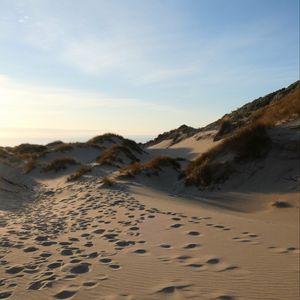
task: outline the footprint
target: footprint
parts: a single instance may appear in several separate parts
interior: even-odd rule
[[[24,267],[22,266],[14,266],[6,270],[6,273],[11,274],[16,274],[24,270]]]
[[[133,245],[136,243],[133,241],[120,241],[116,242],[116,245],[123,248],[123,247],[127,247],[131,245]]]
[[[216,258],[210,258],[212,259],[208,259],[206,262],[209,264],[218,264],[220,261],[220,259]]]
[[[140,229],[139,227],[135,226],[128,228],[133,231],[136,231]]]
[[[185,225],[178,223],[176,224],[174,224],[169,227],[171,228],[179,228]]]
[[[117,270],[121,268],[121,266],[117,264],[112,264],[108,266],[114,270]]]
[[[134,251],[134,253],[143,254],[145,254],[147,251],[144,249],[138,249]]]
[[[12,291],[3,291],[5,292],[0,292],[0,299],[5,299],[11,296],[12,295]]]
[[[50,269],[54,269],[59,267],[62,266],[63,263],[61,262],[56,262],[49,264],[47,267]]]
[[[191,231],[187,233],[189,234],[187,235],[194,236],[198,236],[201,234],[197,231]]]
[[[153,293],[156,294],[162,294],[166,296],[168,295],[171,296],[176,295],[176,300],[179,294],[183,296],[184,292],[189,291],[189,289],[192,285],[188,283],[178,283],[172,282],[169,284],[167,284],[160,287]]]
[[[198,268],[200,268],[204,266],[202,264],[194,263],[190,263],[192,264],[188,264],[187,267]]]
[[[63,271],[68,271],[68,270],[73,274],[81,274],[86,273],[90,271],[90,264],[88,263],[78,263],[80,264],[70,265],[66,265],[63,269]]]
[[[105,229],[98,229],[94,231],[93,232],[93,233],[98,234],[103,234],[105,231]]]
[[[73,251],[70,249],[65,249],[63,250],[59,253],[63,256],[69,256],[73,255]]]
[[[33,246],[29,247],[28,247],[23,250],[23,251],[27,253],[34,252],[38,250],[39,249]]]
[[[31,283],[27,289],[32,290],[38,290],[42,288],[43,286],[44,288],[45,282],[41,281],[33,281],[35,282],[31,282]]]
[[[192,244],[188,244],[183,247],[185,249],[194,249],[199,247],[200,245],[201,244],[190,243]]]
[[[161,244],[160,247],[163,248],[167,249],[171,248],[171,245],[167,244]]]
[[[225,266],[224,268],[224,266],[218,270],[218,272],[222,272],[231,271],[238,269],[238,267],[236,266]]]
[[[54,295],[55,298],[60,299],[68,299],[72,297],[76,294],[76,291],[64,290],[58,293],[59,294]]]
[[[104,264],[108,264],[112,262],[112,260],[108,258],[101,258],[99,261]]]
[[[93,288],[91,287],[96,287],[98,283],[95,281],[86,281],[88,282],[84,282],[83,285],[84,287]]]
[[[234,297],[227,295],[223,295],[219,296],[216,298],[214,299],[219,300],[234,300]]]

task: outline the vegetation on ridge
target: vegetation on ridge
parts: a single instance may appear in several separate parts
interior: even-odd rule
[[[68,175],[67,181],[72,182],[70,181],[75,181],[82,177],[82,176],[91,172],[92,171],[92,167],[88,166],[81,166],[80,168],[69,176]]]
[[[180,170],[180,165],[177,159],[172,158],[167,156],[158,156],[144,163],[138,162],[131,164],[124,168],[120,170],[120,176],[123,177],[133,177],[138,174],[144,172],[145,175],[149,176],[154,175],[158,175],[161,170],[165,167],[171,167],[176,170]]]
[[[128,147],[121,145],[113,145],[113,146],[103,152],[95,161],[101,165],[107,165],[116,166],[117,163],[124,163],[123,159],[120,157],[123,155],[127,158],[132,162],[136,162],[140,160],[132,153],[132,152]]]
[[[54,160],[47,164],[43,169],[46,172],[52,171],[57,172],[63,170],[65,170],[68,166],[77,165],[80,163],[74,159],[70,157],[62,157]]]
[[[187,184],[195,184],[201,186],[207,186],[211,184],[220,183],[225,181],[233,170],[233,162],[244,162],[253,159],[263,158],[269,151],[271,146],[271,142],[267,132],[267,129],[265,125],[258,123],[236,130],[233,135],[224,140],[219,144],[208,151],[202,154],[199,158],[194,161],[190,162],[185,171],[186,181]]]

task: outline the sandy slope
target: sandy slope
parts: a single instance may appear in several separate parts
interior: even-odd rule
[[[172,140],[165,140],[159,143],[148,148],[147,149],[148,152],[153,155],[167,155],[175,158],[178,157],[182,157],[187,159],[192,160],[196,158],[200,155],[219,143],[220,142],[214,142],[213,138],[217,131],[213,130],[214,131],[208,131],[200,132],[175,144],[171,144]]]
[[[24,202],[28,202],[31,197],[31,192],[33,184],[34,186],[34,181],[27,176],[23,174],[20,170],[16,168],[0,162],[0,217],[2,209],[7,209],[11,210],[20,208]]]
[[[119,183],[113,188],[104,188],[99,178],[89,177],[75,184],[66,184],[59,180],[44,182],[45,186],[36,190],[36,202],[30,204],[26,211],[14,212],[4,211],[0,231],[0,299],[223,299],[297,299],[299,274],[298,207],[282,209],[269,208],[255,212],[236,212],[216,205],[200,203],[153,190],[136,183]]]

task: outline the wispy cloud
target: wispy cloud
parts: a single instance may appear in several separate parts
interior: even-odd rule
[[[87,6],[81,6],[82,13],[75,12],[78,4],[66,1],[66,11],[61,11],[60,6],[47,1],[4,1],[10,13],[0,18],[0,36],[10,39],[14,37],[19,41],[45,52],[54,57],[61,65],[96,78],[106,78],[117,79],[135,86],[140,85],[151,85],[158,83],[176,84],[188,79],[192,76],[205,80],[206,76],[211,77],[220,70],[225,70],[223,77],[228,76],[226,69],[238,68],[242,64],[247,66],[254,63],[244,58],[257,56],[258,51],[247,54],[259,46],[260,54],[264,52],[265,43],[272,43],[277,38],[271,25],[271,20],[255,20],[250,24],[240,24],[241,28],[228,32],[222,31],[213,35],[206,36],[199,31],[199,36],[186,33],[182,34],[181,22],[182,15],[174,12],[171,20],[168,15],[164,16],[164,20],[152,13],[147,11],[147,5],[138,5],[139,14],[135,14],[126,6],[104,1],[88,1]],[[164,26],[164,21],[168,26],[168,30]]]
[[[65,89],[53,87],[38,86],[15,80],[5,75],[0,75],[0,104],[1,108],[0,115],[0,127],[11,127],[11,123],[15,127],[40,127],[41,124],[48,128],[61,128],[62,124],[56,122],[56,120],[61,120],[68,119],[74,122],[81,113],[87,112],[91,114],[104,109],[111,111],[111,116],[117,116],[121,114],[123,110],[129,109],[133,111],[137,111],[141,110],[156,113],[154,112],[182,113],[183,111],[179,109],[170,107],[159,103],[159,101],[153,102],[142,99],[120,97],[116,97],[96,92],[85,92],[73,89]],[[95,129],[87,122],[85,128]],[[101,126],[101,119],[97,125]]]

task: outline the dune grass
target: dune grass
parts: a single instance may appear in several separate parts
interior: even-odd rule
[[[110,176],[106,176],[102,178],[102,182],[104,186],[111,187],[115,185],[116,184],[116,180]]]
[[[135,175],[145,172],[145,175],[151,176],[152,175],[158,175],[161,170],[165,167],[171,167],[175,169],[175,170],[179,170],[180,168],[180,164],[178,163],[178,159],[176,159],[166,156],[158,156],[144,163],[136,162],[131,164],[124,168],[120,170],[120,177],[135,177]]]
[[[185,170],[186,182],[188,184],[195,184],[201,186],[206,186],[217,183],[224,182],[233,170],[232,166],[234,162],[244,162],[249,160],[262,158],[267,154],[271,147],[271,141],[268,135],[266,126],[262,124],[259,123],[238,129],[229,137],[216,146],[204,153],[197,159],[189,164]],[[227,155],[234,157],[230,161],[221,158]]]
[[[252,122],[256,123],[260,123],[269,126],[273,126],[279,123],[287,121],[292,118],[296,118],[296,117],[300,116],[300,89],[297,89],[292,92],[286,95],[277,101],[267,106],[260,109],[254,113],[252,118]]]
[[[80,163],[74,159],[70,157],[62,157],[54,160],[47,164],[43,169],[45,172],[49,172],[52,171],[57,172],[63,170],[65,170],[68,166],[77,165]]]
[[[102,144],[107,141],[113,143],[114,143],[114,139],[123,139],[123,137],[117,134],[111,133],[104,133],[106,134],[96,136],[89,140],[87,143],[92,144]]]
[[[25,163],[24,170],[25,174],[27,174],[34,170],[37,166],[37,161],[34,159],[30,159]]]
[[[96,162],[100,164],[101,165],[107,165],[116,166],[117,163],[123,163],[123,161],[120,155],[124,155],[133,162],[136,162],[140,160],[132,153],[132,152],[129,148],[122,145],[113,145],[113,146],[103,152],[100,156],[96,158]]]
[[[72,144],[68,143],[62,143],[58,145],[52,150],[55,152],[65,152],[70,151],[74,148]]]
[[[93,169],[89,166],[83,166],[81,167],[67,178],[67,180],[68,182],[75,181],[79,179],[84,175],[90,173],[92,170]]]

